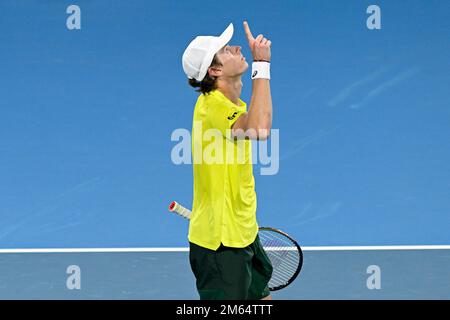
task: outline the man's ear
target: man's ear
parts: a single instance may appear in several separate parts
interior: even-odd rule
[[[217,77],[222,75],[222,71],[220,67],[216,67],[217,66],[213,67],[209,67],[208,69],[208,72],[211,77]]]

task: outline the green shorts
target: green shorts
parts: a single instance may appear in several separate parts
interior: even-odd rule
[[[201,300],[223,300],[227,299],[236,300],[259,300],[269,295],[268,283],[271,277],[273,268],[257,236],[253,243],[244,248],[236,248],[226,247],[222,245],[215,251],[190,243],[190,262],[192,270],[196,278],[196,284]]]

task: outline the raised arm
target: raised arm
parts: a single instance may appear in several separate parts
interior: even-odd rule
[[[252,80],[252,95],[248,112],[241,115],[232,126],[234,136],[238,138],[243,138],[242,132],[245,131],[245,138],[264,140],[268,138],[272,124],[272,101],[270,89],[270,79],[256,78]],[[248,23],[244,20],[244,29],[254,61],[262,62],[264,68],[270,68],[271,53],[270,49],[271,45],[271,41],[267,39],[260,33],[255,39],[250,30]]]

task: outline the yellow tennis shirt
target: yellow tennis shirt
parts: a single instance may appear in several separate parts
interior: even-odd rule
[[[193,178],[194,185],[192,213],[189,228],[189,241],[205,248],[216,250],[222,244],[229,247],[244,248],[255,240],[258,230],[256,215],[257,202],[253,172],[251,146],[251,140],[231,140],[231,127],[241,114],[246,112],[246,103],[239,99],[239,106],[235,104],[218,90],[214,90],[207,94],[201,94],[198,98],[194,110],[192,134]]]

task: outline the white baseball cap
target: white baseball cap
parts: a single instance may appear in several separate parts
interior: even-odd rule
[[[208,69],[211,64],[215,54],[231,40],[234,30],[233,25],[231,22],[226,29],[219,37],[211,36],[198,36],[193,40],[191,42],[185,50],[182,57],[182,63],[184,71],[190,80],[193,78],[201,82],[206,75]]]

